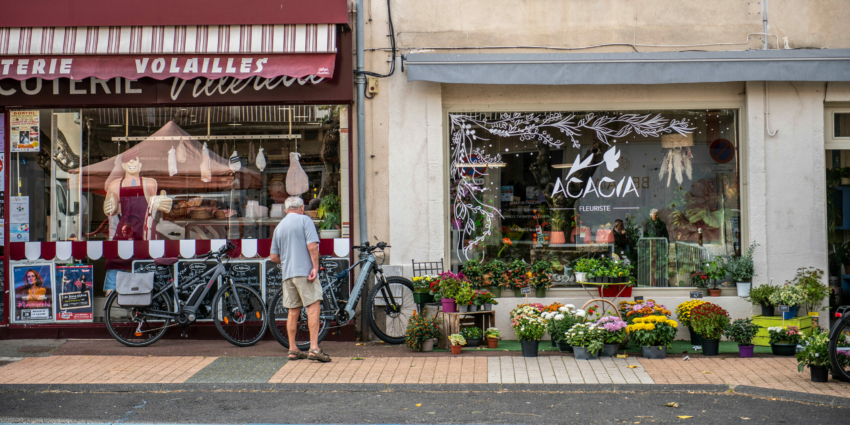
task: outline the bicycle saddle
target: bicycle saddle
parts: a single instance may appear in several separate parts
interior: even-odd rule
[[[178,262],[179,259],[174,257],[164,257],[162,258],[158,258],[154,260],[154,264],[158,266],[170,266]]]

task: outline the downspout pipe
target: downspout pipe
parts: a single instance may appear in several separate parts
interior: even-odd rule
[[[763,50],[768,50],[768,31],[769,27],[768,18],[767,13],[768,15],[768,0],[762,0],[763,7],[763,11],[762,13],[763,17],[763,21],[764,43]],[[778,45],[778,40],[777,43]]]
[[[361,241],[368,241],[366,200],[365,193],[366,168],[365,163],[365,100],[366,78],[364,74],[364,47],[363,36],[364,32],[363,11],[363,0],[356,0],[356,67],[355,79],[357,94],[356,93],[357,111],[357,141],[358,163],[358,187],[359,233]],[[361,252],[361,257],[365,254]]]

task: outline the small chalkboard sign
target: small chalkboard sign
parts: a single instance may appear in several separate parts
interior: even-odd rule
[[[132,273],[148,273],[153,272],[155,273],[154,284],[156,288],[161,288],[172,284],[174,277],[174,265],[170,266],[156,265],[153,260],[137,260],[132,262]]]
[[[62,293],[60,294],[59,303],[59,310],[68,310],[80,308],[87,308],[91,306],[90,291],[83,291],[85,292]]]
[[[703,298],[703,294],[704,295],[702,291],[690,291],[690,298],[694,299],[695,298]]]
[[[179,261],[176,266],[177,285],[187,283],[202,275],[216,266],[217,262],[212,260],[205,261]],[[198,310],[197,314],[198,320],[211,320],[212,301],[219,286],[215,283],[210,289],[203,303],[206,307],[206,312]],[[178,298],[184,301],[188,301],[194,288],[197,285],[192,285],[192,288],[185,288],[178,293]],[[204,285],[209,282],[206,278],[198,280],[198,284]]]
[[[234,283],[247,285],[255,289],[262,296],[264,292],[264,288],[262,286],[263,267],[262,260],[249,260],[245,261],[232,261],[226,264],[225,265],[225,269],[229,271],[233,279]]]
[[[639,302],[644,301],[644,296],[635,296],[634,299],[635,302]]]
[[[524,294],[529,294],[531,292],[531,288],[529,287],[525,287],[521,288],[521,293]]]
[[[782,313],[785,313],[790,312],[790,307],[788,306],[784,306],[780,305],[779,307],[779,311]]]
[[[280,268],[280,264],[267,260],[265,262],[265,266],[266,306],[270,305],[276,295],[282,291],[282,276]],[[280,320],[285,319],[284,310],[282,303],[278,303],[274,309],[274,315],[276,320]]]

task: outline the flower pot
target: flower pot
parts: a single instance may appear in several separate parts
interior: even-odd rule
[[[717,356],[719,353],[719,349],[720,339],[702,339],[702,347],[703,355],[708,356]]]
[[[466,346],[469,347],[477,347],[480,345],[481,341],[481,339],[479,338],[470,338],[466,339],[467,342]]]
[[[829,377],[828,368],[824,366],[809,365],[811,373],[811,382],[827,382]]]
[[[457,305],[457,312],[460,313],[465,313],[469,311],[469,305]]]
[[[561,341],[563,342],[558,342],[557,345],[559,349],[560,352],[573,352],[573,348],[569,343],[565,342]]]
[[[457,312],[457,306],[454,299],[448,298],[450,299],[442,298],[441,301],[442,306],[442,310],[447,313],[453,313]]]
[[[489,303],[484,303],[482,307],[483,307],[482,311],[492,311],[493,309],[493,304]]]
[[[740,345],[738,346],[739,350],[739,356],[742,358],[749,358],[753,357],[754,351],[754,345]]]
[[[603,278],[601,277],[595,277],[594,280],[595,283],[601,283],[603,282]]]
[[[585,272],[575,272],[574,274],[576,283],[577,282],[587,282],[587,273]]]
[[[586,348],[582,347],[574,346],[572,348],[576,359],[581,360],[593,360],[599,358],[595,355],[589,353]]]
[[[666,358],[667,350],[667,346],[642,346],[641,350],[643,358],[650,359],[662,359]]]
[[[797,315],[798,306],[794,306],[790,308],[788,312],[782,312],[781,315],[784,320],[787,320],[794,319]]]
[[[550,339],[551,346],[553,347],[557,347],[557,341],[556,343],[555,339]]]
[[[451,345],[451,353],[455,355],[459,355],[461,352],[461,348],[463,348],[459,345]]]
[[[521,293],[522,289],[523,288],[514,288],[514,293],[515,297],[522,297],[525,295]]]
[[[693,329],[693,328],[689,327],[688,328],[690,335],[691,344],[694,346],[701,346],[703,341],[701,336]]]
[[[612,285],[608,286],[598,286],[598,292],[601,297],[625,297],[627,298],[632,296],[632,286],[630,285],[627,286],[623,285]]]
[[[493,349],[499,348],[498,347],[498,345],[499,339],[493,338],[487,338],[488,348]]]
[[[607,277],[602,277],[602,283],[611,283],[611,278],[606,276]]]
[[[761,304],[762,313],[762,316],[774,316],[775,310],[774,306],[763,304]]]
[[[434,351],[433,350],[434,346],[437,340],[436,338],[430,338],[432,339],[427,339],[422,342],[422,347],[421,351],[426,352]]]
[[[433,302],[433,297],[430,293],[426,292],[415,292],[413,293],[414,301],[416,304],[423,304]]]
[[[521,344],[522,354],[523,357],[537,357],[539,349],[539,339],[534,341],[520,341]]]
[[[565,235],[563,231],[552,231],[550,237],[550,244],[565,244],[566,240]]]
[[[500,298],[501,296],[501,287],[499,286],[491,286],[490,285],[489,290],[493,295],[496,298]]]
[[[744,298],[749,296],[749,294],[751,286],[751,282],[737,282],[736,286],[737,290],[738,296]]]
[[[779,356],[795,356],[797,344],[781,343],[775,343],[771,345],[772,354]]]
[[[535,288],[535,297],[540,298],[546,297],[545,296],[546,292],[546,288]]]
[[[708,289],[709,296],[714,296],[712,297],[720,296],[721,294],[721,289]]]
[[[619,350],[620,344],[604,344],[602,350],[598,353],[599,357],[616,357]]]

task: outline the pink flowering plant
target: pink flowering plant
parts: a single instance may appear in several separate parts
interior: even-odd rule
[[[621,344],[625,342],[628,335],[626,331],[627,323],[616,316],[604,316],[596,322],[597,327],[605,331],[603,332],[604,344]]]
[[[547,320],[540,315],[542,310],[530,305],[519,305],[510,312],[511,322],[512,328],[520,341],[539,341],[545,334],[548,328]]]
[[[446,271],[438,275],[438,279],[434,280],[431,284],[431,289],[430,293],[437,299],[444,298],[455,298],[464,287],[471,287],[466,277],[463,273],[458,273],[456,274],[450,271]]]
[[[784,327],[768,327],[769,339],[769,344],[798,344],[801,342],[802,334],[797,326],[788,326]]]

